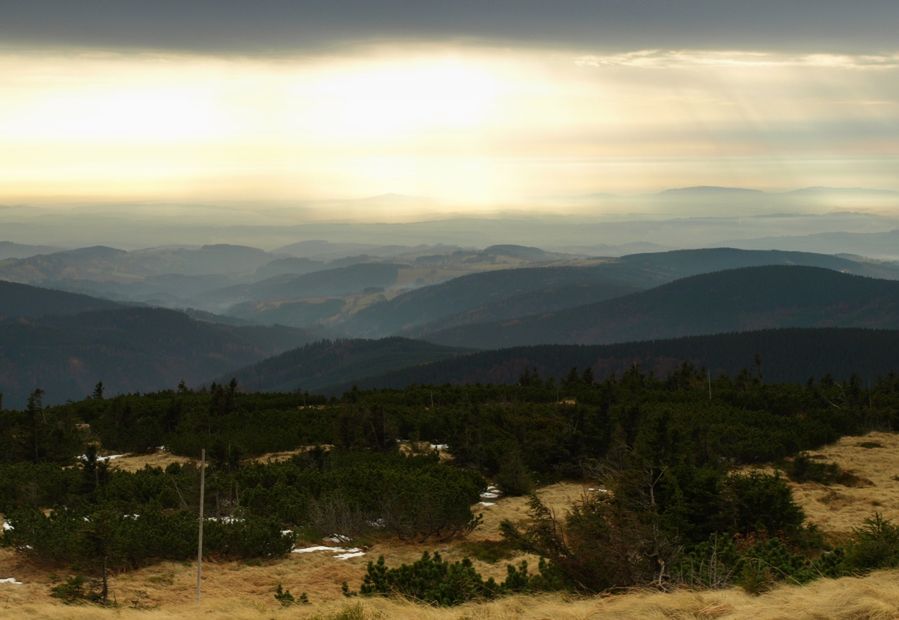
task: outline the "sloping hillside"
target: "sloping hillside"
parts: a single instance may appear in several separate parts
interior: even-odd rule
[[[596,304],[512,320],[457,327],[427,335],[429,341],[452,346],[494,348],[556,343],[597,344],[785,327],[834,327],[899,328],[899,282],[853,276],[822,268],[771,266],[730,270],[685,278],[657,288]]]
[[[512,269],[473,274],[414,290],[364,309],[349,319],[342,327],[346,334],[373,337],[402,333],[415,335],[454,325],[516,317],[610,299],[693,275],[743,267],[771,265],[800,265],[820,267],[853,274],[892,279],[899,278],[899,269],[890,264],[857,261],[842,257],[797,252],[736,250],[729,247],[636,254],[606,260],[591,266],[564,266]]]
[[[211,292],[203,296],[209,302],[228,304],[250,301],[279,300],[284,299],[291,300],[329,296],[338,296],[361,292],[367,289],[387,287],[395,283],[401,266],[397,264],[387,263],[361,263],[343,267],[313,272],[302,275],[284,275],[272,277],[257,283],[225,288]]]
[[[42,246],[22,244],[9,241],[0,241],[0,260],[27,258],[27,257],[59,251],[59,249],[48,246]]]
[[[854,372],[865,378],[874,378],[891,371],[899,372],[899,331],[854,329],[782,329],[594,346],[566,345],[546,345],[485,351],[422,366],[403,369],[385,375],[357,381],[360,388],[398,388],[414,384],[470,383],[515,383],[527,369],[536,370],[541,377],[563,379],[573,367],[583,371],[589,367],[598,380],[617,375],[637,365],[645,372],[653,372],[658,376],[665,376],[685,362],[709,369],[713,377],[722,373],[734,376],[746,369],[754,374],[760,371],[766,380],[802,382],[813,376],[821,377],[828,373],[838,378],[847,378]],[[337,393],[350,386],[342,384],[332,389]]]
[[[313,391],[337,384],[349,384],[357,380],[382,374],[401,368],[405,368],[454,357],[465,352],[460,350],[402,338],[390,338],[381,340],[351,340],[323,341],[298,348],[224,376],[224,382],[234,376],[243,389],[254,391],[293,391],[299,389]]]
[[[0,281],[0,319],[12,317],[35,317],[47,315],[55,315],[70,314],[94,310],[112,309],[120,306],[113,302],[84,295],[36,287],[12,282]]]
[[[240,327],[193,320],[183,313],[161,309],[129,308],[31,319],[11,319],[0,322],[0,389],[6,406],[20,406],[35,387],[45,389],[47,402],[59,402],[88,395],[97,381],[102,381],[110,394],[114,393],[173,388],[182,380],[194,385],[232,369],[247,365],[310,341],[309,335],[304,331],[285,327]]]

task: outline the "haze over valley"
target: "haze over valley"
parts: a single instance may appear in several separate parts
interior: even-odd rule
[[[849,620],[899,617],[899,3],[894,0],[697,0],[285,1],[0,1],[0,618],[129,620],[307,618],[311,620],[630,618]]]

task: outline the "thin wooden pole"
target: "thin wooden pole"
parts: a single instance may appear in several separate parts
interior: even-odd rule
[[[204,508],[205,496],[205,449],[201,449],[200,472],[200,488],[199,511],[198,538],[197,566],[196,587],[196,602],[200,603],[201,593],[202,565],[203,549]]]

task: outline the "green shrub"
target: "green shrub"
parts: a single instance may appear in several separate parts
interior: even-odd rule
[[[846,486],[859,486],[863,483],[860,478],[851,473],[844,470],[835,463],[823,462],[812,458],[805,453],[800,453],[790,460],[783,463],[782,467],[790,479],[797,483],[814,482],[827,485],[838,484]]]
[[[766,533],[772,536],[779,534],[794,535],[798,532],[804,519],[804,512],[794,500],[790,488],[778,474],[773,476],[754,472],[749,474],[734,474],[726,478],[724,488],[729,530],[734,533],[747,534],[758,532]]]
[[[69,577],[63,582],[52,587],[50,593],[52,597],[60,599],[66,604],[75,604],[89,602],[95,603],[101,601],[101,596],[97,589],[96,584],[90,582],[84,577],[80,575],[74,575]]]
[[[496,597],[498,586],[492,578],[485,582],[467,558],[457,562],[445,562],[438,553],[430,554],[425,552],[420,560],[394,568],[387,568],[382,555],[375,563],[369,562],[359,593],[366,596],[377,595],[398,595],[422,602],[443,606],[457,605],[473,599],[488,599]]]
[[[499,461],[499,467],[494,481],[506,495],[513,496],[527,495],[534,490],[534,482],[517,447],[511,447]]]
[[[539,575],[529,576],[527,564],[524,560],[518,566],[508,565],[506,580],[499,584],[492,578],[485,580],[476,570],[468,558],[454,562],[445,561],[436,551],[433,555],[425,552],[419,560],[411,564],[404,564],[395,568],[388,568],[382,555],[376,562],[369,562],[359,593],[364,596],[401,596],[417,601],[440,606],[451,606],[474,600],[492,599],[505,594],[542,589],[549,581]],[[348,596],[354,595],[344,583],[344,594]],[[545,570],[545,564],[541,563],[541,570]]]
[[[309,602],[308,596],[306,592],[302,592],[298,597],[294,597],[290,591],[284,588],[282,584],[278,582],[274,596],[274,598],[284,607],[288,607],[297,604],[308,604]]]
[[[853,531],[853,535],[846,547],[846,552],[844,562],[846,570],[850,572],[864,572],[872,570],[899,566],[899,526],[883,518],[881,514],[876,513],[873,517],[866,519],[863,525]]]

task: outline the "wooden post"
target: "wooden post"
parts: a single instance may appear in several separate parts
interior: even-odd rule
[[[205,449],[202,449],[200,463],[200,488],[199,511],[198,538],[197,565],[196,588],[196,602],[200,603],[201,593],[202,563],[203,551],[204,504],[205,500]]]

